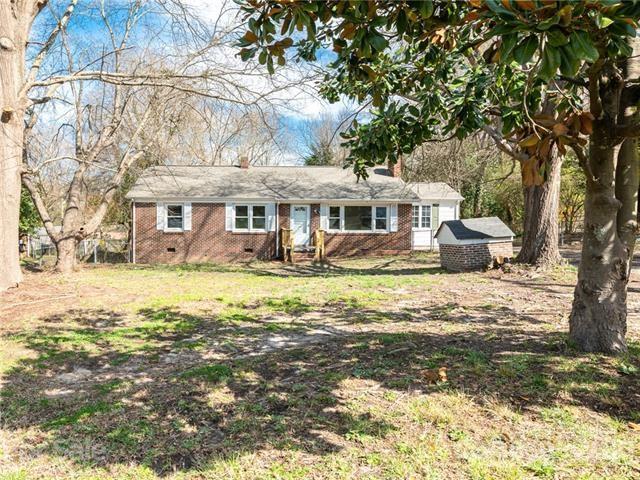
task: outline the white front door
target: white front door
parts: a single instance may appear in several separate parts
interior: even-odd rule
[[[292,205],[291,212],[290,227],[293,233],[295,246],[307,246],[310,242],[310,205]]]
[[[435,239],[432,239],[432,235],[436,233],[432,228],[432,206],[427,204],[415,205],[412,208],[412,249],[419,250],[426,250],[435,247]]]

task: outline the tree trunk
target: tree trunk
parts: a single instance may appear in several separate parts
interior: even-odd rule
[[[74,271],[76,267],[76,252],[77,242],[74,237],[65,237],[55,243],[57,252],[57,256],[55,266],[55,271],[61,273],[70,273]]]
[[[541,267],[548,267],[560,263],[562,259],[558,248],[558,218],[561,176],[561,160],[556,152],[550,157],[548,166],[549,170],[547,180],[540,186],[523,187],[524,197],[524,218],[522,247],[516,259],[517,262],[529,264]]]
[[[581,260],[570,320],[570,338],[581,350],[614,353],[626,351],[627,284],[629,280],[637,227],[637,203],[639,174],[637,140],[630,138],[620,140],[617,136],[617,125],[638,122],[636,90],[624,87],[627,80],[637,80],[640,76],[640,43],[637,38],[631,40],[634,52],[623,64],[607,65],[600,71],[589,76],[590,85],[598,84],[597,99],[590,98],[591,108],[596,118],[590,139],[589,156],[582,159],[587,179],[585,205],[584,235]]]
[[[581,260],[570,320],[570,338],[580,350],[616,353],[627,351],[625,342],[627,309],[626,302],[631,260],[635,241],[638,174],[637,146],[635,140],[627,140],[618,150],[607,144],[606,128],[597,120],[589,151],[589,165],[594,178],[587,178],[585,205],[585,225]],[[615,160],[617,153],[617,167]]]
[[[570,321],[570,338],[579,349],[590,352],[594,351],[612,353],[622,352],[626,350],[625,336],[626,332],[626,303],[628,276],[629,270],[627,264],[629,256],[617,233],[617,218],[620,202],[616,199],[613,178],[613,152],[609,149],[605,150],[597,148],[596,142],[592,142],[590,150],[590,158],[593,170],[598,180],[589,179],[587,183],[585,203],[585,225],[581,258]]]
[[[22,34],[22,26],[19,22],[25,19],[15,19],[11,7],[11,2],[1,0],[0,5],[0,291],[9,287],[17,285],[21,279],[18,246],[19,205],[20,201],[20,175],[22,158],[24,109],[19,100],[19,91],[22,85],[24,75],[25,41]]]

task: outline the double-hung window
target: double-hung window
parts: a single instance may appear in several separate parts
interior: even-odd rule
[[[420,206],[416,205],[415,204],[412,208],[412,227],[415,228],[420,228]]]
[[[183,230],[184,226],[184,209],[182,204],[167,204],[165,209],[166,219],[165,225],[167,230],[172,230],[179,231]]]
[[[235,205],[235,210],[233,230],[236,231],[255,232],[262,232],[266,231],[266,205]]]
[[[266,230],[266,207],[263,205],[252,205],[251,208],[251,230]]]
[[[367,206],[346,205],[342,206],[328,206],[328,231],[361,232],[387,232],[389,227],[389,208],[386,206]]]
[[[328,226],[329,230],[341,230],[341,206],[329,206]]]
[[[386,231],[388,222],[387,213],[388,210],[386,206],[374,206],[375,214],[375,230],[382,231]]]
[[[412,209],[412,224],[413,228],[421,228],[426,229],[431,228],[431,205],[414,205]]]

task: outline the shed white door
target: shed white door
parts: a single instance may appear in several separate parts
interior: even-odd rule
[[[307,246],[310,242],[310,205],[292,205],[290,227],[294,236],[294,242],[296,246]]]
[[[427,249],[431,248],[432,244],[432,238],[431,240],[432,232],[430,228],[426,230],[412,230],[412,249]],[[435,238],[433,241],[435,242]]]

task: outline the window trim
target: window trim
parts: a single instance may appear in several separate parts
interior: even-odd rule
[[[265,203],[239,203],[233,204],[232,227],[232,232],[239,233],[264,233],[268,232],[268,217],[269,219],[267,204]],[[247,206],[247,217],[240,217],[248,219],[248,228],[236,228],[236,210],[238,206]],[[264,218],[265,222],[265,227],[261,229],[259,228],[253,228],[253,208],[257,206],[260,207],[264,207],[265,210],[264,217],[258,215],[257,218]]]
[[[419,204],[412,204],[412,216],[411,223],[413,231],[428,231],[433,230],[433,214],[432,216],[433,208],[433,204],[429,203]],[[424,207],[429,207],[429,227],[422,227],[422,222]],[[418,207],[418,216],[417,214],[418,222],[418,227],[414,226],[414,209]]]
[[[375,204],[371,205],[355,204],[341,204],[329,203],[327,206],[327,233],[334,233],[359,234],[381,234],[390,233],[391,213],[391,204]],[[371,229],[367,230],[345,230],[345,206],[364,207],[370,206],[371,210]],[[376,207],[384,207],[386,210],[386,229],[375,229],[376,219]],[[335,217],[330,217],[330,211],[332,207],[340,207],[340,229],[334,229],[330,228],[330,219]]]
[[[340,205],[328,205],[327,210],[327,231],[331,232],[333,231],[338,232],[343,230],[344,226],[344,206]],[[331,220],[336,218],[338,219],[339,227],[338,229],[331,229]],[[338,217],[331,216],[331,208],[338,208]]]
[[[385,232],[389,231],[390,227],[389,222],[390,224],[390,214],[389,207],[385,205],[377,205],[373,206],[372,217],[372,230],[375,232]],[[378,220],[385,220],[385,229],[378,229],[376,224]],[[377,208],[385,208],[385,214],[384,218],[377,216]]]
[[[164,203],[164,232],[184,232],[185,220],[185,203],[175,202],[177,203]],[[168,213],[169,211],[169,207],[173,207],[177,206],[181,207],[181,227],[177,228],[178,227],[169,227],[169,223],[168,221],[169,217]],[[177,218],[179,217],[173,216],[170,218]]]

